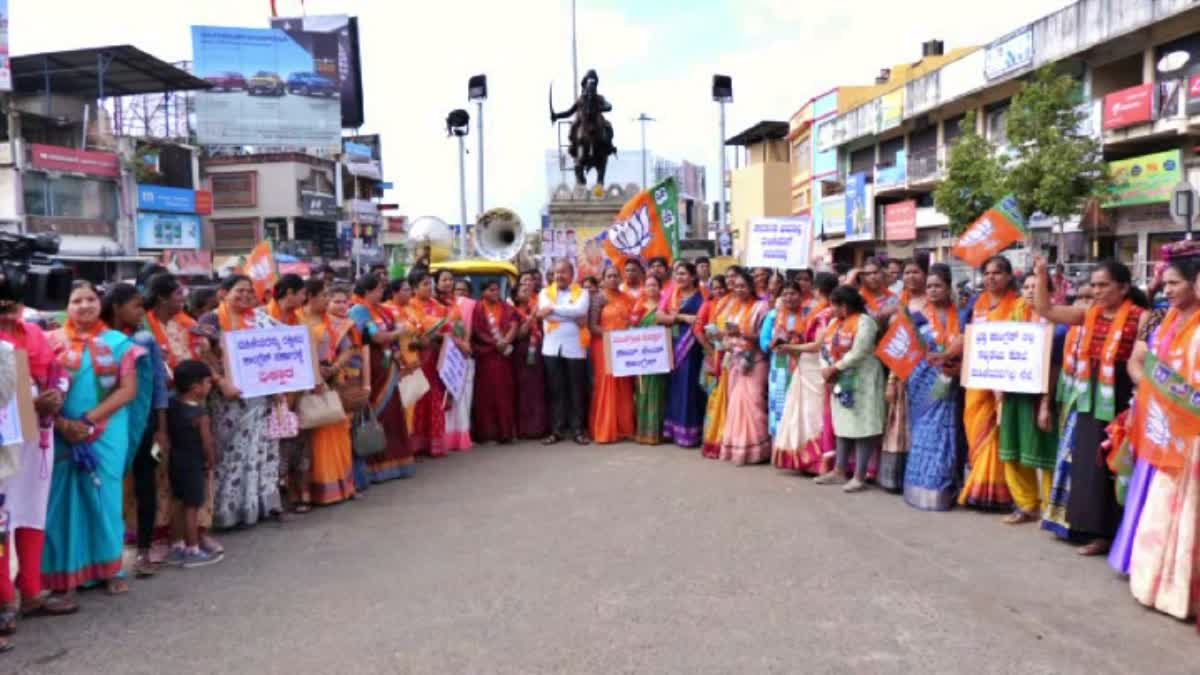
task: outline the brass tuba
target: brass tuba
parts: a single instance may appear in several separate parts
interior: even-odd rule
[[[519,254],[525,243],[526,236],[523,224],[516,212],[506,208],[492,208],[478,217],[474,230],[475,246],[477,252],[483,257],[494,260],[511,261]]]

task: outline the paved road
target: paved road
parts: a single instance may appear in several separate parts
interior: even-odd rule
[[[852,496],[764,467],[735,468],[674,447],[531,445],[486,449],[422,464],[416,478],[372,489],[369,499],[315,512],[294,525],[266,526],[226,537],[228,558],[217,567],[164,573],[119,599],[88,593],[79,616],[23,623],[17,651],[0,657],[0,673],[282,673],[906,673],[1195,673],[1200,659],[1200,638],[1194,627],[1141,608],[1102,561],[1081,558],[1034,527],[1008,528],[996,517],[967,512],[924,514],[877,490]]]

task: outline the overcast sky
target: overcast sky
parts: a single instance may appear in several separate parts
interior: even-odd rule
[[[1007,0],[984,3],[950,0],[816,2],[805,0],[577,0],[579,70],[598,69],[601,93],[615,106],[610,116],[619,148],[636,149],[640,142],[636,117],[642,111],[658,119],[648,129],[648,149],[662,156],[707,164],[710,185],[715,186],[718,158],[718,111],[710,96],[711,75],[719,72],[733,77],[735,101],[728,109],[728,136],[762,119],[785,120],[810,97],[838,84],[870,84],[881,67],[919,59],[921,41],[940,37],[949,48],[985,43],[1069,3],[1064,0]],[[488,74],[490,95],[485,108],[486,205],[514,207],[528,225],[536,225],[546,198],[543,151],[556,145],[555,129],[548,122],[547,87],[553,81],[557,108],[568,107],[571,89],[570,0],[457,0],[449,3],[408,0],[307,0],[308,14],[352,14],[360,18],[366,122],[361,132],[382,134],[385,177],[397,186],[385,196],[411,218],[429,213],[457,223],[458,191],[456,145],[445,136],[444,117],[453,108],[466,106],[466,80],[473,73]],[[168,61],[191,59],[190,25],[267,27],[269,0],[57,0],[10,0],[12,54],[129,43]],[[469,139],[468,212],[473,213],[477,190],[473,130]],[[300,14],[300,0],[277,0],[280,16]]]

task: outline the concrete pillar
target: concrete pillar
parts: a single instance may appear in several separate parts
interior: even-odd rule
[[[1149,233],[1145,229],[1137,231],[1137,247],[1135,277],[1135,283],[1143,286],[1148,282],[1147,274],[1149,265],[1147,264],[1150,260],[1149,255]]]
[[[1155,81],[1155,47],[1151,45],[1146,47],[1143,51],[1142,78],[1142,83],[1151,83]]]
[[[286,220],[286,234],[287,240],[295,240],[295,217],[289,216]]]

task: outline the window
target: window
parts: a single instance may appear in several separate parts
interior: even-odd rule
[[[213,202],[214,208],[224,208],[253,207],[257,205],[257,172],[252,171],[244,172],[216,173],[210,175],[211,190],[213,194]]]
[[[880,143],[880,151],[879,166],[894,166],[897,153],[904,151],[904,137],[900,136]]]
[[[966,115],[959,115],[959,116],[943,121],[944,132],[943,133],[943,141],[945,146],[950,147],[963,134],[964,130],[962,126]]]
[[[254,247],[257,241],[257,219],[252,218],[248,219],[236,219],[212,220],[214,249],[215,253],[240,253],[249,251]]]
[[[64,176],[52,178],[39,172],[30,171],[23,174],[23,194],[26,213],[31,216],[66,218],[112,223],[116,221],[118,216],[117,185],[110,181]]]
[[[1002,103],[988,109],[986,113],[985,122],[985,131],[988,139],[996,145],[1002,147],[1007,145],[1007,135],[1006,128],[1007,116],[1010,104],[1007,100]]]
[[[792,145],[793,171],[793,175],[801,175],[810,172],[812,168],[811,164],[812,160],[812,148],[811,139],[807,137],[802,140]]]
[[[873,178],[875,161],[875,148],[873,145],[852,152],[850,155],[850,174],[865,172],[867,175],[867,182],[873,182]]]

